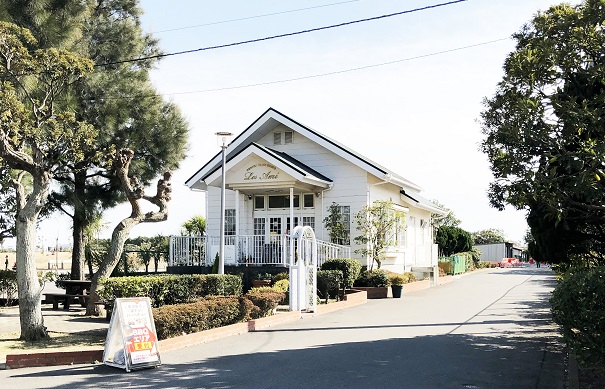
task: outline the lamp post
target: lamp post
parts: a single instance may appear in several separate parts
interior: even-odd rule
[[[224,274],[224,257],[225,235],[225,177],[226,151],[227,145],[226,141],[228,137],[232,136],[233,134],[229,132],[218,132],[214,134],[220,139],[222,152],[221,175],[221,196],[220,231],[220,241],[218,274]]]

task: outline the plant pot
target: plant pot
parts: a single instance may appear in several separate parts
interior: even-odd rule
[[[256,288],[259,287],[270,286],[271,284],[271,280],[253,280],[252,283],[252,287]]]
[[[392,292],[393,298],[401,298],[403,286],[401,285],[391,285]]]

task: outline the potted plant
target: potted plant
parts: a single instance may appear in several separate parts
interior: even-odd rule
[[[270,286],[272,281],[272,277],[271,274],[267,273],[260,273],[256,274],[255,278],[252,282],[252,287],[257,288],[257,287]]]
[[[393,298],[401,298],[403,286],[407,281],[406,277],[402,275],[398,274],[394,274],[390,275],[389,280],[390,281]]]

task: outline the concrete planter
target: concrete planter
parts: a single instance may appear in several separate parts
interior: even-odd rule
[[[353,289],[357,290],[366,291],[367,293],[367,298],[370,299],[380,299],[389,297],[389,288],[387,287],[361,287],[353,286]]]
[[[252,287],[256,288],[259,287],[270,286],[271,284],[271,280],[253,280],[252,283]]]

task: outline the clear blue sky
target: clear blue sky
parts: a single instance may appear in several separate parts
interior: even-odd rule
[[[502,74],[502,63],[515,44],[509,39],[457,51],[450,50],[510,37],[538,11],[558,2],[547,0],[471,0],[461,3],[359,24],[280,39],[166,58],[152,72],[152,79],[159,92],[178,104],[191,125],[189,156],[173,177],[174,192],[169,222],[136,227],[133,236],[178,233],[180,224],[194,214],[204,214],[203,194],[190,192],[183,182],[219,150],[214,132],[228,131],[238,134],[269,107],[273,107],[424,187],[424,197],[438,200],[453,211],[462,222],[461,228],[471,231],[500,227],[511,240],[521,240],[526,229],[524,213],[512,210],[499,212],[489,207],[486,191],[492,178],[486,158],[478,149],[482,137],[478,121],[482,99],[493,94]],[[438,4],[439,0],[396,0],[218,1],[182,0],[171,2],[143,0],[143,28],[157,37],[164,52],[186,50],[287,33]],[[43,234],[53,241],[58,233],[62,242],[69,239],[68,221],[43,223]],[[105,214],[109,227],[103,235],[109,236],[116,223],[130,212],[126,206]],[[224,89],[298,78],[394,62],[388,65],[370,67],[361,70],[252,87]]]

